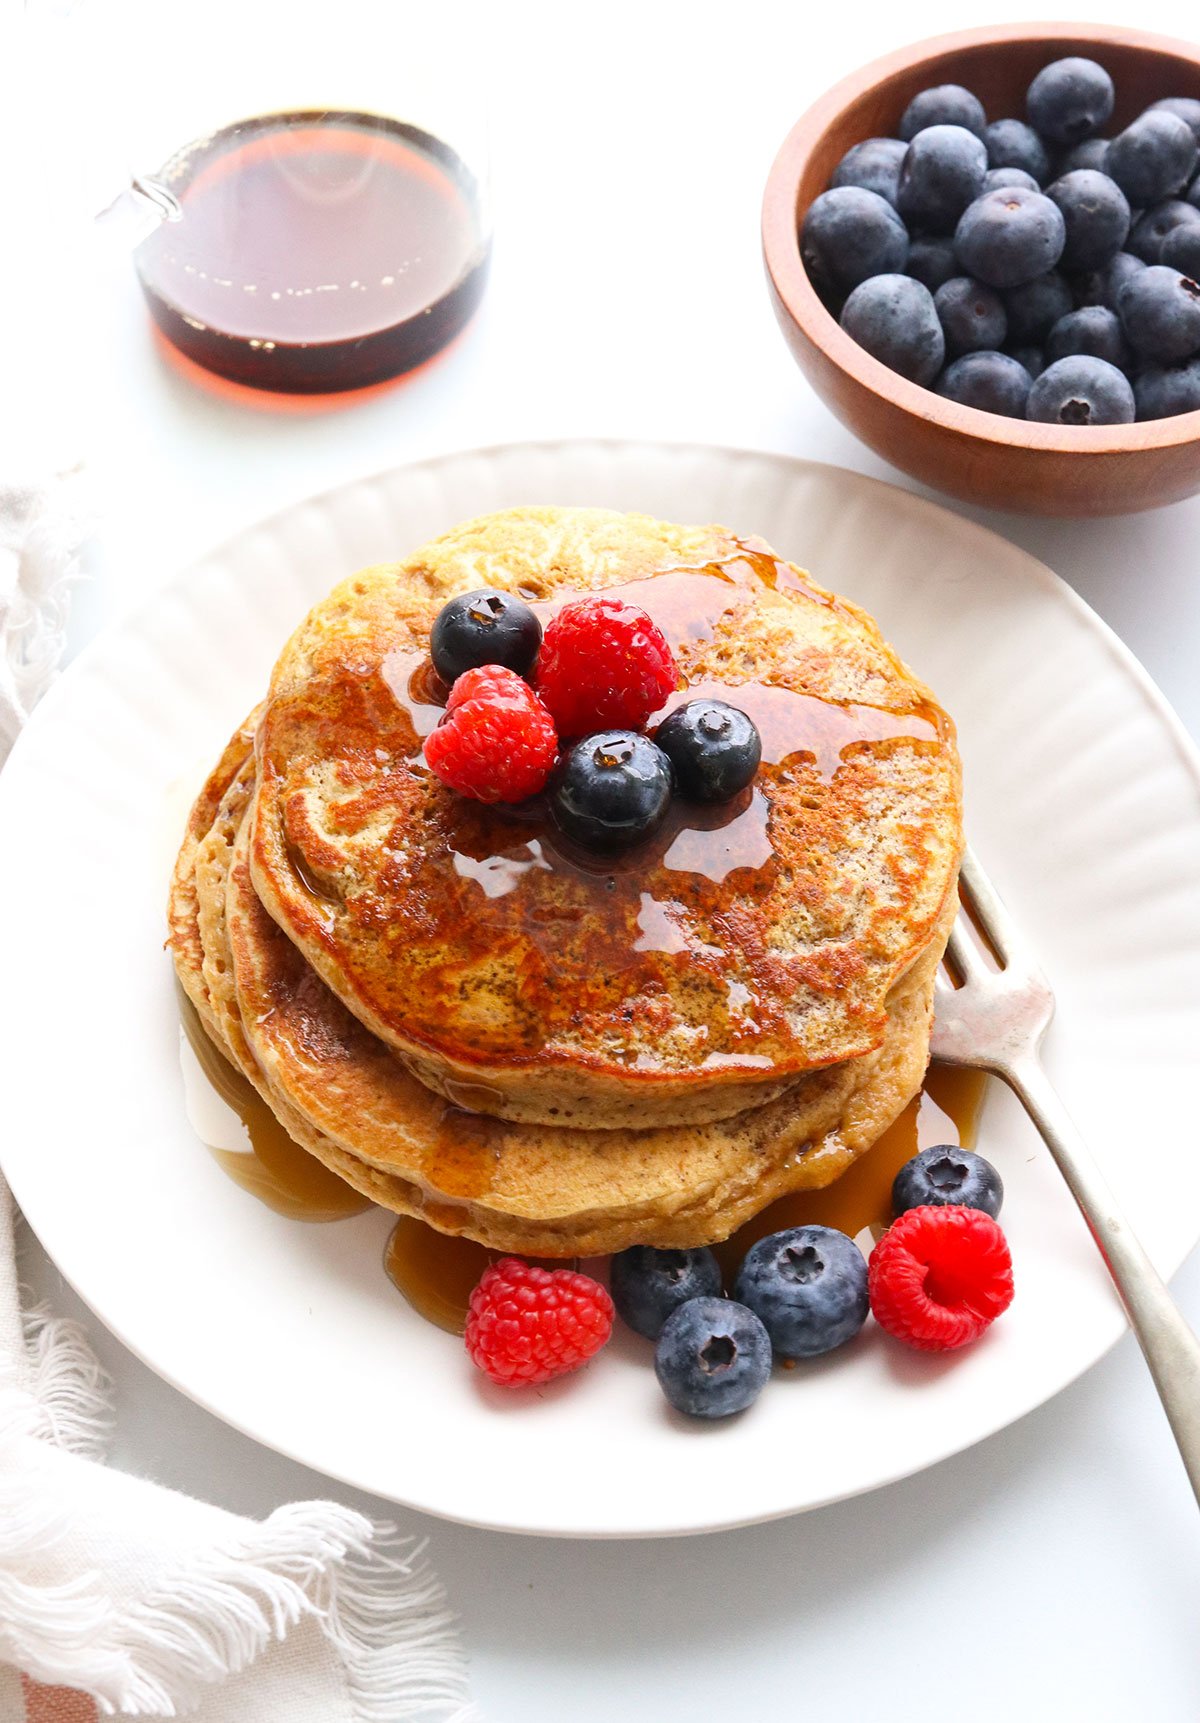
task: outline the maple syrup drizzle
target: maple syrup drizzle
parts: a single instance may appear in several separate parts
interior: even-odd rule
[[[383,681],[407,716],[411,732],[411,746],[415,749],[443,718],[449,690],[437,675],[427,652],[394,650],[384,658],[380,671]]]
[[[450,1333],[463,1333],[470,1296],[487,1266],[501,1255],[470,1239],[441,1234],[421,1220],[407,1216],[399,1216],[384,1249],[383,1265],[387,1276],[417,1314]]]
[[[188,1115],[194,1130],[225,1173],[274,1211],[289,1218],[311,1222],[328,1222],[365,1212],[372,1203],[295,1142],[246,1078],[220,1053],[206,1033],[191,1002],[180,993],[180,1050]]]
[[[817,589],[754,540],[744,540],[726,557],[704,564],[674,566],[604,589],[606,595],[639,605],[661,628],[676,654],[685,683],[650,720],[651,728],[680,703],[702,696],[724,699],[748,712],[763,739],[763,764],[755,784],[726,806],[701,807],[676,797],[657,833],[620,856],[591,854],[571,844],[551,821],[544,796],[520,806],[488,806],[453,797],[421,810],[421,848],[404,854],[404,828],[396,826],[397,904],[414,910],[413,938],[429,937],[424,918],[431,913],[443,939],[460,941],[467,961],[486,961],[488,951],[510,939],[524,944],[532,959],[527,984],[543,988],[540,1013],[521,1028],[522,1044],[512,1045],[510,1024],[494,1056],[520,1061],[563,1032],[571,1006],[549,985],[566,942],[594,984],[588,1008],[600,1017],[618,1012],[623,998],[660,986],[665,959],[687,953],[712,969],[731,959],[713,925],[731,896],[765,896],[772,891],[778,866],[772,831],[772,806],[782,792],[817,810],[836,774],[870,749],[900,742],[935,749],[945,737],[945,719],[936,706],[918,702],[906,711],[830,700],[767,681],[727,683],[688,670],[705,647],[766,591],[785,591],[828,610],[842,610],[842,601]],[[383,661],[373,694],[361,683],[356,699],[394,701],[377,785],[367,806],[376,815],[389,793],[390,773],[426,776],[420,745],[444,715],[445,690],[424,651],[395,651]],[[749,999],[727,1024],[728,1049],[707,1055],[705,1069],[755,1061],[744,1043],[753,1030],[758,1000]],[[569,591],[548,600],[526,587],[525,595],[543,623],[579,594]],[[759,1005],[760,1034],[772,1031]],[[642,976],[635,986],[626,975],[633,968]]]
[[[459,1105],[445,1107],[440,1119],[436,1145],[427,1162],[427,1174],[430,1183],[441,1197],[470,1201],[486,1195],[492,1188],[500,1157],[500,1139],[507,1127],[495,1118]]]
[[[753,681],[732,684],[700,679],[678,689],[649,721],[650,729],[680,704],[699,697],[722,698],[739,705],[754,721],[762,737],[764,764],[777,765],[806,754],[816,761],[823,776],[832,778],[847,748],[899,738],[930,742],[940,739],[944,720],[937,708],[921,703],[904,712],[801,693],[776,683]],[[752,601],[756,586],[799,595],[826,609],[842,609],[840,600],[813,587],[785,563],[745,539],[731,556],[707,564],[672,566],[640,578],[603,589],[603,596],[638,606],[650,615],[686,668],[689,649],[709,644],[725,618]],[[382,679],[408,718],[413,752],[442,719],[448,690],[433,670],[427,652],[396,650],[388,654],[381,667]],[[550,600],[535,599],[530,589],[520,589],[543,625],[580,594],[568,590]]]
[[[891,1187],[897,1171],[922,1148],[943,1144],[971,1147],[975,1140],[987,1082],[985,1072],[933,1063],[928,1069],[921,1091],[882,1136],[833,1183],[821,1189],[793,1192],[768,1206],[725,1241],[714,1246],[729,1286],[746,1251],[759,1239],[777,1231],[804,1224],[821,1224],[843,1231],[869,1249],[891,1222]]]
[[[676,873],[698,875],[715,884],[721,884],[731,875],[742,870],[758,875],[768,866],[774,854],[770,833],[770,800],[756,784],[744,795],[736,812],[732,803],[719,808],[711,824],[703,820],[704,809],[690,808],[684,813],[662,857],[662,867]],[[723,955],[719,948],[709,947],[717,955]]]
[[[898,712],[859,703],[832,703],[820,697],[804,694],[776,684],[753,682],[735,685],[702,680],[677,691],[650,721],[655,726],[678,706],[699,698],[719,699],[739,707],[757,726],[762,744],[764,766],[782,766],[807,760],[815,764],[822,779],[828,782],[857,748],[889,740],[936,741],[938,733],[934,719],[921,710]],[[854,733],[847,739],[848,727]]]
[[[746,603],[755,578],[739,558],[726,562],[668,567],[637,579],[604,588],[600,596],[642,609],[651,616],[667,640],[673,654],[686,660],[696,648],[709,644],[723,621]],[[550,599],[532,602],[531,607],[544,628],[557,611],[581,597],[581,593],[567,589]]]
[[[416,1312],[447,1332],[460,1335],[464,1332],[470,1296],[486,1267],[508,1253],[483,1246],[467,1238],[439,1233],[420,1220],[401,1215],[391,1233],[384,1250],[384,1268],[390,1280]],[[552,1259],[527,1257],[522,1259],[552,1270],[558,1268],[577,1268],[578,1257]]]

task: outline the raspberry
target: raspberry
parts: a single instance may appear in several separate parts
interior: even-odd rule
[[[541,1383],[581,1367],[608,1341],[613,1321],[613,1304],[606,1289],[592,1278],[567,1269],[548,1270],[509,1256],[489,1266],[471,1295],[465,1332],[466,1349],[473,1362],[495,1382],[515,1386]]]
[[[425,740],[423,756],[440,781],[464,795],[483,802],[521,802],[543,789],[557,757],[557,738],[551,716],[529,686],[512,671],[495,664],[469,670],[455,682],[448,699],[445,718]]]
[[[535,672],[535,686],[563,736],[582,736],[607,728],[639,729],[677,686],[679,678],[671,650],[660,629],[644,611],[621,600],[600,596],[577,601],[564,607],[547,625]]]
[[[523,679],[510,669],[497,664],[489,664],[466,671],[452,683],[446,702],[446,712],[452,712],[470,700],[509,696],[523,700],[522,689],[529,689]]]
[[[908,1210],[894,1222],[870,1254],[868,1280],[870,1304],[877,1321],[887,1332],[915,1348],[930,1351],[952,1350],[975,1340],[1011,1304],[1013,1289],[1011,1258],[1003,1232],[994,1219],[979,1210],[960,1205],[924,1206]]]

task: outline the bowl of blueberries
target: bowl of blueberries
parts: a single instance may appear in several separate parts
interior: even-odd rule
[[[798,363],[819,395],[864,442],[915,478],[960,498],[1014,511],[1066,516],[1117,514],[1158,506],[1200,492],[1200,48],[1117,27],[1026,24],[961,32],[894,53],[835,86],[792,128],[771,169],[763,204],[763,251],[776,315]]]

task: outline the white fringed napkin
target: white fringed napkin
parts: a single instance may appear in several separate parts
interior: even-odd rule
[[[412,1542],[334,1502],[281,1506],[265,1522],[250,1521],[103,1466],[109,1387],[79,1327],[38,1309],[23,1309],[18,1284],[14,1204],[0,1176],[0,1723],[91,1723],[100,1716],[193,1717],[200,1723],[469,1723],[479,1715],[469,1701],[465,1662],[440,1584]],[[42,483],[0,485],[0,761],[60,661],[69,593],[83,530],[78,474]]]

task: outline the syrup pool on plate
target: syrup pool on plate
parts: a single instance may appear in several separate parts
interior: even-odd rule
[[[214,1047],[189,1000],[180,995],[180,1048],[187,1115],[194,1131],[227,1175],[274,1211],[289,1218],[312,1222],[327,1222],[366,1212],[371,1202],[295,1142],[246,1078]]]
[[[882,1136],[833,1183],[821,1189],[794,1192],[775,1201],[715,1249],[729,1284],[745,1254],[762,1236],[803,1224],[827,1225],[849,1234],[868,1252],[892,1221],[891,1186],[901,1167],[922,1149],[936,1145],[974,1146],[987,1080],[985,1073],[972,1069],[931,1064],[921,1090]]]
[[[441,1234],[417,1218],[400,1216],[389,1237],[384,1254],[384,1268],[391,1281],[417,1313],[445,1331],[458,1335],[464,1332],[470,1296],[486,1268],[507,1253],[490,1248],[469,1239]],[[578,1267],[578,1258],[557,1259],[525,1258],[547,1269]]]
[[[271,114],[230,125],[179,150],[155,179],[178,210],[141,242],[134,259],[151,314],[165,338],[198,365],[242,385],[289,394],[316,394],[361,388],[409,372],[441,350],[464,327],[483,295],[490,249],[479,185],[451,145],[417,126],[367,113],[308,110]]]

